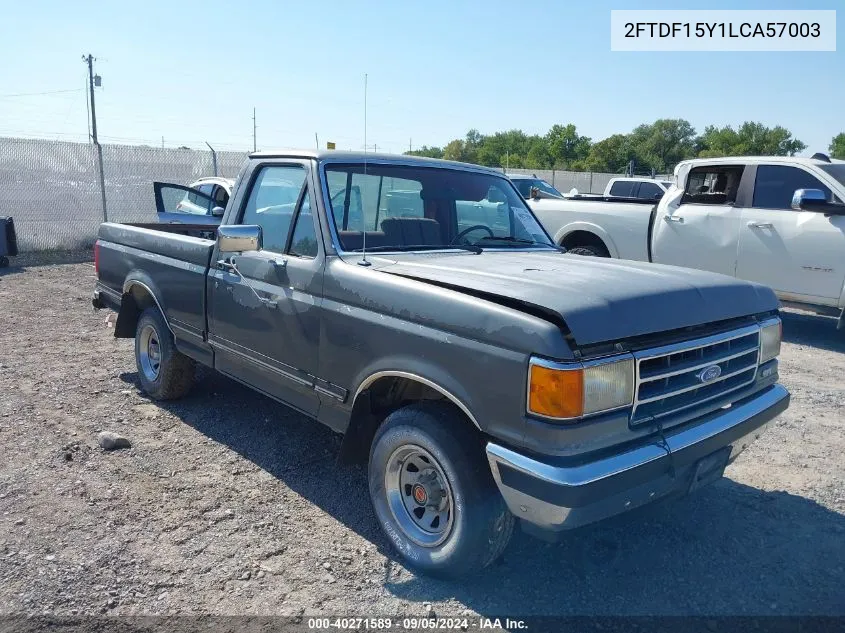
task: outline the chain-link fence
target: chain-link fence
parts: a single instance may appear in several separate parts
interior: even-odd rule
[[[85,248],[92,244],[104,215],[100,189],[95,146],[88,144],[32,139],[0,138],[0,215],[14,218],[20,252]],[[209,151],[117,145],[102,145],[107,216],[111,222],[155,222],[156,216],[152,182],[159,181],[188,184],[202,177],[214,175],[214,155]],[[565,194],[574,188],[581,193],[602,193],[610,179],[621,174],[548,170],[503,169],[504,173],[537,175]],[[217,175],[234,178],[241,169],[246,153],[236,152],[216,152]]]
[[[95,146],[88,144],[30,139],[0,138],[0,216],[13,216],[20,252],[85,248],[92,244],[103,216]],[[109,220],[120,222],[155,222],[156,218],[152,181],[162,181],[189,184],[196,179],[214,174],[212,151],[113,145],[102,145],[106,204]],[[246,153],[234,152],[216,152],[218,176],[235,177],[242,166]]]

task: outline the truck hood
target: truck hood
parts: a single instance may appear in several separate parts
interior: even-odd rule
[[[458,291],[465,289],[476,294],[512,299],[555,313],[562,318],[578,345],[608,342],[641,335],[657,333],[770,311],[778,308],[778,301],[772,290],[764,286],[720,274],[672,266],[621,260],[567,255],[555,252],[487,251],[481,254],[405,254],[388,256],[391,261],[377,267],[383,272],[447,286]]]

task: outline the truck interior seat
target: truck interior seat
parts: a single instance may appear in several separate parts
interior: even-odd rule
[[[432,245],[441,244],[440,225],[436,220],[428,218],[402,217],[385,218],[381,223],[381,228],[386,237],[387,244],[396,245]]]
[[[362,231],[347,230],[339,232],[339,236],[343,250],[353,250],[363,248],[364,234]],[[366,236],[366,243],[368,247],[373,246],[382,246],[388,244],[385,233],[381,231],[367,231]]]

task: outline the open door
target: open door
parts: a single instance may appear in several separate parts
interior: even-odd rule
[[[222,215],[222,208],[217,206],[213,198],[195,188],[171,183],[153,182],[156,207],[159,222],[166,223],[178,223],[219,225]]]

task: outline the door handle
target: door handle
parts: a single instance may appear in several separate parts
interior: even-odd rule
[[[288,261],[286,258],[276,258],[270,261],[275,269],[282,269],[286,268]]]
[[[278,302],[275,300],[270,299],[266,298],[262,298],[260,299],[263,304],[269,308],[274,309],[278,307]]]
[[[684,223],[684,218],[680,216],[666,215],[662,218],[667,222]]]
[[[761,222],[750,221],[746,224],[750,228],[770,229],[774,228],[772,222]]]

